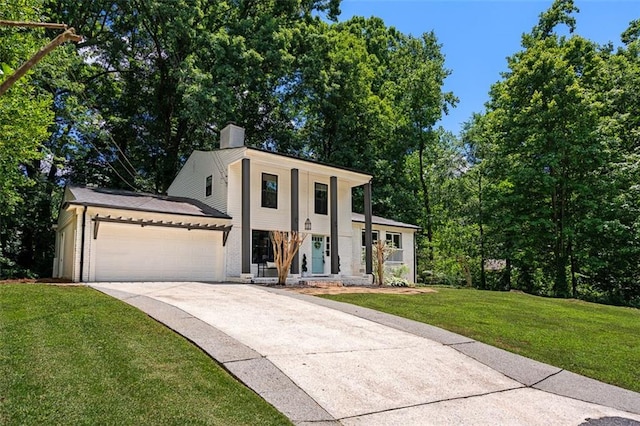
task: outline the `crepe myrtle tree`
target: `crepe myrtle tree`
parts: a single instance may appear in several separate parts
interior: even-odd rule
[[[289,232],[283,231],[270,231],[270,239],[272,243],[274,252],[274,260],[278,273],[278,285],[285,285],[292,263],[300,247],[307,235],[307,234],[294,231]]]
[[[378,240],[373,244],[373,248],[374,274],[376,281],[377,285],[381,286],[384,285],[385,266],[384,265],[386,261],[393,253],[397,251],[393,244],[387,241],[382,240]]]

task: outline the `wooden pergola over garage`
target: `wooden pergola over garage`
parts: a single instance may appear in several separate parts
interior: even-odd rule
[[[54,263],[54,276],[79,281],[222,281],[225,276],[224,246],[231,227],[231,218],[215,209],[193,199],[146,194],[127,191],[82,187],[67,187],[56,229],[56,257]]]

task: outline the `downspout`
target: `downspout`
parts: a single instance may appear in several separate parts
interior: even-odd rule
[[[84,258],[85,246],[85,238],[86,218],[87,206],[85,205],[83,210],[82,219],[81,249],[80,254],[80,271],[79,282],[83,281]]]

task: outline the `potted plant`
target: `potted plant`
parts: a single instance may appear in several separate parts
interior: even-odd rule
[[[302,261],[301,270],[302,268],[302,275],[303,277],[307,277],[308,274],[307,273],[308,270],[307,265],[307,261],[306,254],[303,254]]]

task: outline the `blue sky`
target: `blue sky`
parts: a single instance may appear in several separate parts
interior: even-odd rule
[[[521,49],[520,42],[522,34],[530,31],[537,22],[539,14],[549,8],[553,0],[352,0],[342,0],[340,22],[355,16],[376,16],[382,18],[388,26],[393,26],[402,32],[418,36],[433,29],[441,45],[446,58],[446,65],[452,72],[445,83],[445,90],[453,91],[461,102],[439,123],[446,129],[458,135],[462,123],[468,120],[474,112],[481,112],[487,99],[490,86],[501,78],[499,73],[506,70],[506,58]],[[601,44],[611,42],[619,46],[620,35],[633,19],[640,19],[640,0],[574,0],[580,11],[577,15],[577,34]]]

